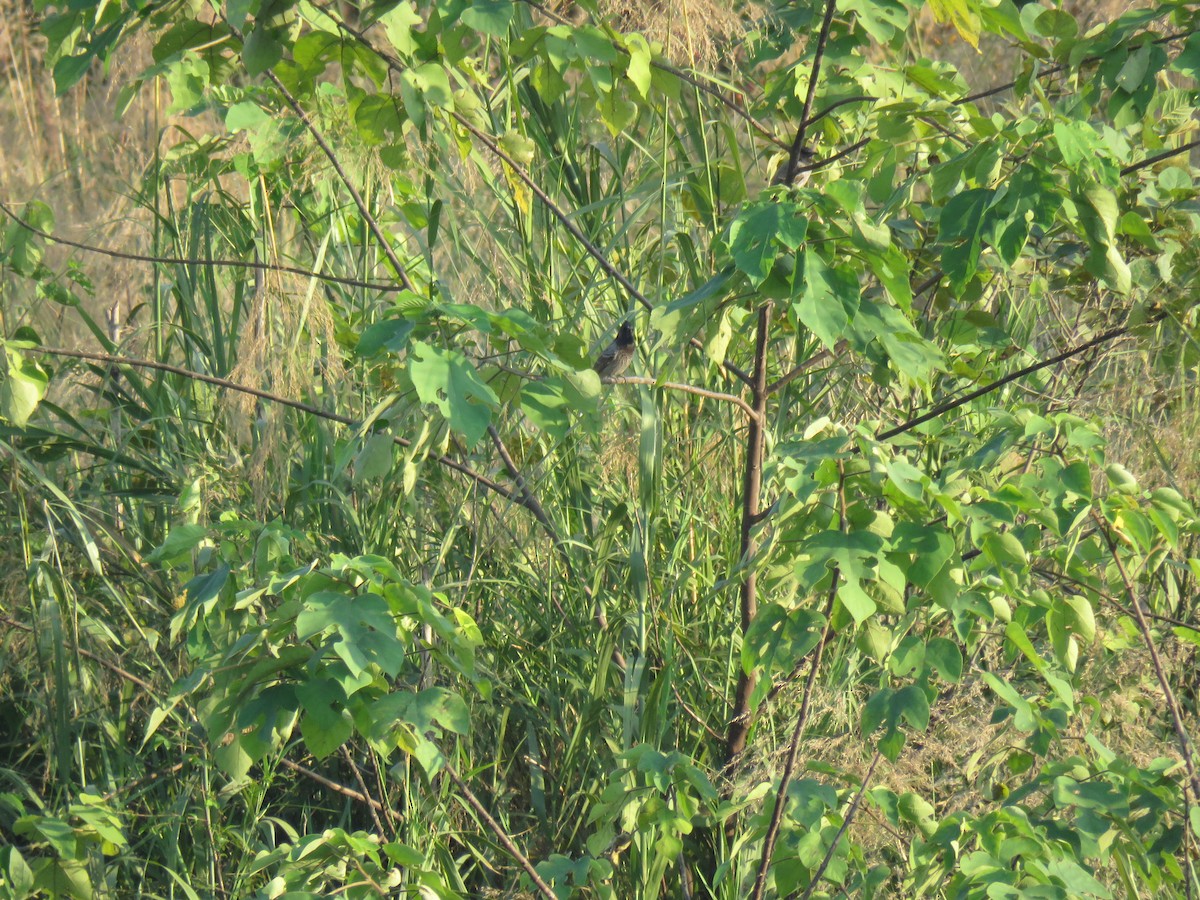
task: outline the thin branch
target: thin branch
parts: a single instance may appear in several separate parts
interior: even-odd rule
[[[816,679],[825,647],[833,631],[832,614],[840,578],[840,569],[835,566],[831,574],[831,580],[824,611],[826,623],[812,658],[801,705],[793,731],[770,822],[764,840],[763,850],[752,894],[753,900],[761,900],[765,888],[766,878],[777,839],[790,783],[794,773],[799,747],[807,719]],[[839,478],[839,528],[844,532],[846,528],[846,505],[844,487],[844,463],[838,460]]]
[[[821,29],[817,41],[805,99],[801,114],[801,120],[790,148],[787,168],[784,183],[793,184],[798,171],[799,161],[807,132],[824,54],[836,8],[836,0],[827,0]]]
[[[1124,176],[1162,161],[1187,152],[1196,147],[1200,147],[1200,138],[1175,148],[1164,151],[1158,154],[1127,166],[1120,170],[1120,175]]]
[[[391,264],[397,277],[406,289],[413,290],[413,286],[407,274],[406,268],[396,255],[389,240],[367,207],[364,200],[340,162],[337,155],[295,97],[271,69],[267,69],[264,73],[277,89],[329,161],[336,174],[350,194],[364,222],[378,243],[380,248]],[[221,17],[234,36],[244,43],[245,39],[241,31],[233,25],[222,12]]]
[[[496,837],[503,848],[521,865],[541,894],[548,900],[557,900],[557,896],[546,882],[541,877],[527,856],[523,854],[500,824],[490,814],[479,799],[470,789],[455,768],[447,760],[444,764],[444,769],[458,788],[469,805],[481,818]]]
[[[212,259],[169,257],[120,251],[75,241],[46,232],[19,217],[8,205],[0,201],[0,211],[17,225],[52,243],[111,258],[155,264],[192,266],[214,268],[227,268],[292,274],[329,283],[391,293],[406,289],[402,286],[326,274],[288,265],[223,258]]]
[[[72,650],[83,657],[93,661],[140,688],[148,695],[162,695],[151,684],[126,670],[120,666],[107,660],[100,656],[77,645]],[[0,622],[10,627],[29,633],[36,633],[33,627],[12,619],[6,616],[0,616]]]
[[[285,757],[278,761],[284,767],[301,774],[332,791],[367,805],[375,812],[381,811],[383,807],[381,803],[368,795],[334,781]]]
[[[787,147],[786,143],[777,137],[764,125],[745,109],[716,88],[707,84],[701,79],[659,58],[653,58],[649,61],[651,66],[680,78],[703,92],[708,94],[720,102],[736,115],[742,118],[764,137],[780,147]],[[569,21],[535,0],[522,0],[528,5],[559,24],[570,25]],[[614,42],[613,47],[628,56],[628,49]]]
[[[372,800],[360,770],[347,746],[343,743],[339,748],[342,757],[350,767],[359,786],[362,796]],[[379,801],[368,802],[368,807],[378,832],[381,837],[388,835],[379,816],[382,805]]]
[[[751,406],[738,396],[697,387],[686,383],[666,382],[659,382],[653,378],[642,376],[619,376],[601,378],[602,382],[608,384],[636,384],[677,391],[704,397],[733,404],[743,411],[749,418],[754,419],[758,418],[758,414]]]
[[[808,900],[823,876],[841,839],[851,824],[881,756],[880,750],[876,750],[873,759],[851,804],[821,863],[812,876],[808,887],[800,896],[799,900]]]
[[[50,355],[94,361],[114,365],[123,365],[166,372],[236,392],[245,394],[353,428],[358,428],[362,424],[347,416],[327,411],[306,403],[288,398],[226,379],[197,372],[178,366],[146,359],[128,357],[85,351],[78,351],[61,348],[38,347],[36,351]],[[514,492],[468,466],[445,455],[432,455],[432,459],[445,466],[466,476],[483,487],[518,505],[533,511],[524,500]],[[411,447],[412,441],[399,435],[392,435],[392,441],[405,448]]]
[[[1108,523],[1102,518],[1097,510],[1093,508],[1090,515],[1096,523],[1113,559],[1123,584],[1128,603],[1132,610],[1164,697],[1193,794],[1200,798],[1200,779],[1195,766],[1192,740],[1186,731],[1178,701],[1167,677],[1146,617],[1143,613],[1131,580],[1122,560]]]
[[[565,211],[557,204],[533,178],[526,169],[509,154],[489,135],[476,126],[459,112],[452,110],[448,112],[452,119],[473,136],[492,154],[506,164],[519,180],[523,182],[553,216],[579,243],[582,248],[596,261],[600,268],[622,287],[632,299],[651,312],[654,308],[653,304],[592,240],[588,238]],[[338,24],[354,37],[361,44],[375,54],[393,71],[402,72],[406,69],[399,61],[377,48],[359,31],[339,19]],[[725,361],[723,367],[744,383],[749,384],[749,376],[731,362]],[[703,343],[694,337],[688,342],[698,349],[703,349]]]
[[[950,105],[959,106],[1002,93],[1015,87],[1017,80],[1013,80],[952,101]],[[1186,31],[1173,33],[1156,39],[1151,43],[1157,45],[1163,45],[1189,36],[1198,30],[1190,29]],[[1064,64],[1056,64],[1036,73],[1034,77],[1041,79],[1066,71],[1068,67]],[[1101,57],[1086,57],[1080,61],[1080,66],[1100,61]]]
[[[1128,334],[1133,326],[1121,326],[1105,332],[1083,343],[1047,359],[1020,369],[951,401],[936,406],[928,412],[892,428],[878,432],[875,439],[885,441],[907,432],[924,423],[999,389],[1003,386],[1042,369],[1047,368],[1102,344]],[[1147,320],[1147,324],[1156,323],[1164,318],[1166,314],[1160,313]]]
[[[832,350],[826,348],[814,354],[767,387],[768,394],[773,394],[810,369],[831,360],[836,356],[843,354],[849,345],[847,341],[843,339],[837,343]]]

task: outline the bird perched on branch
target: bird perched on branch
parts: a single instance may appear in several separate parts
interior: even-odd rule
[[[801,188],[807,184],[813,171],[809,168],[816,160],[816,155],[813,150],[806,146],[800,149],[797,159],[797,169],[794,180],[790,183],[792,187]],[[790,160],[790,155],[780,163],[771,182],[773,186],[789,184],[787,176]]]
[[[628,367],[632,360],[635,350],[635,339],[631,324],[627,320],[621,326],[616,337],[599,355],[595,361],[593,368],[601,377],[615,377],[621,375]]]

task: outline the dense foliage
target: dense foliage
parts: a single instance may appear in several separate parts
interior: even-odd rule
[[[0,886],[11,896],[1048,897],[1195,896],[1200,788],[1195,747],[1200,556],[1192,484],[1108,449],[1102,410],[1143,378],[1165,386],[1154,414],[1179,417],[1197,398],[1198,171],[1190,163],[1200,69],[1200,7],[1184,1],[1148,3],[1088,28],[1049,1],[817,0],[735,7],[449,0],[385,2],[119,0],[33,4],[58,93],[112,79],[117,114],[161,96],[159,142],[134,194],[142,243],[120,247],[129,297],[93,296],[88,246],[65,258],[51,191],[4,204],[0,458],[5,589],[0,599]],[[629,320],[638,349],[624,376],[601,379],[589,364]],[[972,84],[928,46],[931,36],[980,56],[991,83]]]

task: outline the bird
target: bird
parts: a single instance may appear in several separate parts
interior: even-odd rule
[[[627,369],[633,358],[635,350],[635,339],[631,324],[627,320],[621,326],[614,340],[600,353],[592,367],[600,377],[615,377],[620,375]]]
[[[797,170],[790,186],[797,188],[802,188],[807,184],[813,171],[809,168],[816,160],[816,155],[813,150],[805,146],[800,149],[797,159]],[[773,186],[788,184],[787,174],[791,156],[784,158],[778,167],[771,182]]]

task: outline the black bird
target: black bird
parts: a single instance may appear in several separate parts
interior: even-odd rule
[[[621,325],[616,338],[599,354],[592,368],[602,377],[615,377],[620,375],[627,369],[633,358],[635,350],[635,339],[631,324],[627,321]]]

